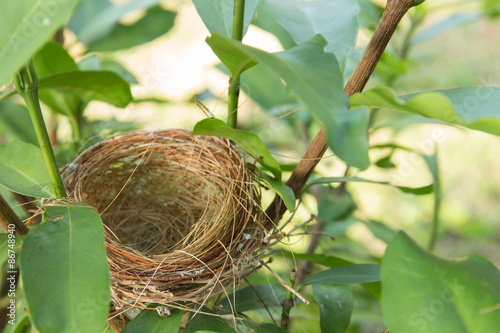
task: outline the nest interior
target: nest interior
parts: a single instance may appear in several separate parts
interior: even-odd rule
[[[225,138],[194,136],[183,130],[168,130],[162,131],[129,133],[100,143],[88,149],[63,170],[63,179],[72,199],[90,204],[98,210],[105,226],[107,251],[112,280],[112,300],[118,310],[125,306],[144,307],[149,303],[171,304],[178,301],[199,302],[237,283],[240,277],[248,274],[256,268],[267,243],[267,233],[263,227],[265,217],[260,205],[260,189],[254,173],[247,167],[242,157]]]

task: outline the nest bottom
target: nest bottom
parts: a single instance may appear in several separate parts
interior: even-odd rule
[[[213,137],[191,136],[188,131],[178,130],[128,133],[120,137],[102,142],[88,149],[63,170],[64,182],[72,198],[93,205],[100,213],[106,228],[106,244],[112,279],[112,299],[117,309],[126,306],[145,307],[147,303],[171,304],[178,301],[198,302],[235,284],[240,277],[254,270],[267,243],[263,212],[260,206],[260,189],[254,174],[247,168],[243,159],[227,140]]]

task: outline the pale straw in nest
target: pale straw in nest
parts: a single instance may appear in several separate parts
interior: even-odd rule
[[[267,234],[264,228],[264,214],[260,205],[260,188],[254,173],[228,140],[216,137],[192,136],[186,130],[167,130],[161,131],[129,133],[100,143],[88,149],[63,170],[64,181],[72,200],[89,203],[100,212],[106,231],[106,246],[112,281],[112,300],[117,310],[133,307],[144,308],[149,303],[174,305],[181,301],[190,304],[200,304],[209,297],[238,284],[241,277],[255,270],[267,243]]]

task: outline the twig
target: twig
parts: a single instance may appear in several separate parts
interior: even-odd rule
[[[0,225],[5,232],[8,233],[10,228],[9,229],[9,225],[14,225],[14,231],[16,235],[23,235],[28,233],[29,231],[28,227],[26,226],[8,204],[0,194]]]
[[[379,60],[401,19],[411,7],[415,4],[415,0],[389,0],[380,22],[370,41],[362,58],[346,86],[344,90],[349,97],[356,93],[361,92],[368,81]],[[286,184],[291,187],[296,196],[300,193],[312,173],[327,149],[327,144],[325,132],[321,129],[308,148],[303,157],[293,172]],[[274,200],[265,212],[270,219],[266,226],[270,229],[277,224],[286,210],[286,207],[280,197],[276,196]]]
[[[301,295],[284,281],[283,280],[270,266],[265,263],[261,261],[261,264],[265,267],[277,278],[284,288],[285,288],[290,292],[301,300],[302,300],[304,304],[308,305],[311,303]]]

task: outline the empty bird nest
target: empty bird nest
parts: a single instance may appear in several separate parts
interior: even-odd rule
[[[63,178],[71,198],[92,205],[100,212],[105,228],[106,246],[112,281],[112,301],[117,312],[132,307],[144,308],[150,303],[169,305],[201,303],[209,297],[238,284],[240,278],[255,270],[267,244],[267,233],[263,226],[265,215],[260,206],[260,188],[254,172],[246,165],[244,160],[227,139],[203,136],[191,136],[188,130],[164,130],[149,132],[132,132],[100,143],[88,149],[63,170]]]

